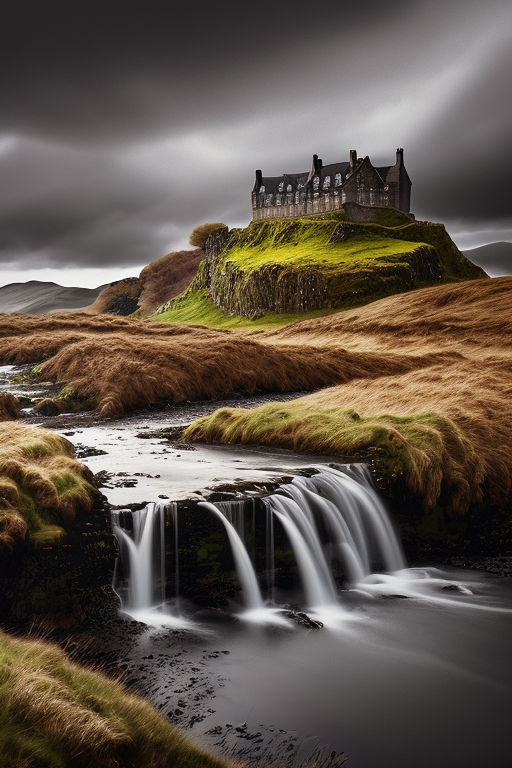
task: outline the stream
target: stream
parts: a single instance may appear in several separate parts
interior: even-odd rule
[[[91,414],[72,414],[43,418],[27,413],[30,422],[55,429],[72,441],[82,461],[95,473],[111,506],[121,554],[114,581],[124,608],[118,617],[101,619],[74,641],[85,660],[99,661],[106,670],[123,675],[128,686],[146,696],[156,708],[212,751],[244,760],[247,765],[287,768],[349,766],[353,768],[412,768],[502,765],[509,748],[509,715],[512,686],[512,579],[461,569],[408,567],[386,511],[360,467],[339,465],[334,457],[297,455],[289,451],[179,444],[175,429],[224,405],[247,407],[287,396],[265,396],[177,406],[102,422]],[[190,596],[180,597],[186,572],[181,561],[188,551],[176,521],[182,513],[185,526],[194,527],[196,505],[213,530],[212,541],[223,540],[232,569],[236,569],[242,589],[229,599],[227,608],[195,604]],[[1,388],[30,396],[30,386],[13,387],[10,380],[19,370],[6,365],[0,370]],[[192,512],[182,512],[177,502],[193,503]],[[244,499],[250,499],[252,516],[249,526]],[[136,592],[138,603],[139,614],[129,604]]]

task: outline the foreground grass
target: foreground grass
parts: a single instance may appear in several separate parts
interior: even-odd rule
[[[86,468],[73,458],[74,448],[66,439],[52,432],[13,421],[0,422],[0,547],[11,546],[17,541],[24,540],[28,533],[33,541],[46,542],[60,537],[64,531],[64,527],[78,512],[90,509],[95,491],[88,479],[90,474]]]
[[[37,641],[16,639],[0,632],[0,768],[7,768],[105,768],[224,768],[227,764],[222,760],[208,755],[178,732],[141,699],[128,693],[122,684],[70,662],[63,651],[51,645]]]

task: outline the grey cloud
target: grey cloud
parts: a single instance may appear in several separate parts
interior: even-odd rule
[[[12,23],[3,26],[0,54],[4,59],[0,121],[0,263],[29,262],[34,268],[52,266],[141,266],[170,249],[183,246],[192,227],[204,220],[223,220],[235,226],[250,218],[249,193],[256,166],[270,174],[307,169],[314,151],[327,162],[341,159],[352,146],[378,163],[391,162],[396,145],[406,147],[406,163],[413,181],[413,207],[420,216],[456,222],[461,231],[476,221],[481,231],[497,220],[502,229],[512,226],[507,193],[512,163],[509,141],[512,125],[512,110],[507,95],[512,62],[507,34],[511,7],[505,2],[426,2],[362,3],[355,12],[352,3],[326,1],[313,9],[309,3],[279,3],[270,19],[256,6],[240,3],[196,3],[184,9],[158,12],[153,5],[130,2],[80,6],[49,1],[41,5],[23,1],[11,5]]]

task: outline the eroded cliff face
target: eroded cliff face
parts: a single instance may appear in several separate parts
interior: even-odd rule
[[[388,295],[442,282],[471,279],[485,276],[482,270],[474,265],[460,253],[442,225],[420,222],[402,214],[395,226],[385,226],[379,223],[348,220],[346,211],[316,217],[253,222],[247,228],[212,232],[205,245],[205,256],[188,291],[206,290],[215,305],[229,313],[249,317],[257,317],[266,313],[297,313],[354,306]],[[172,300],[161,309],[170,309],[173,305]],[[388,224],[390,212],[385,212]]]

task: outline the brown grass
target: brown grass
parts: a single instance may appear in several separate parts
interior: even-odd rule
[[[196,227],[192,232],[189,239],[190,244],[194,247],[202,249],[204,246],[208,237],[212,232],[220,230],[227,230],[228,228],[226,224],[220,223],[206,223]]]
[[[28,531],[33,540],[45,541],[60,536],[63,532],[62,526],[72,520],[77,512],[90,509],[95,490],[89,482],[91,476],[89,470],[73,458],[74,449],[71,443],[59,435],[49,431],[17,422],[8,421],[0,423],[0,547],[11,546],[17,541],[24,539]]]
[[[142,284],[142,289],[139,299],[139,308],[144,314],[149,315],[168,300],[177,296],[185,290],[196,274],[200,262],[204,255],[201,249],[173,252],[150,264],[141,271],[139,279]]]
[[[61,649],[40,641],[16,639],[0,631],[0,767],[19,768],[23,766],[85,768],[184,768],[227,768],[227,762],[209,755],[169,724],[141,698],[129,694],[122,684],[71,662]]]
[[[16,419],[21,416],[21,412],[17,398],[8,393],[0,393],[0,421]]]
[[[41,320],[39,332],[35,334],[32,319],[25,316],[14,316],[0,324],[0,334],[5,333],[0,354],[2,363],[39,362],[46,359],[40,374],[70,386],[76,397],[94,401],[102,416],[118,416],[128,411],[164,401],[182,402],[188,400],[219,398],[237,392],[254,393],[260,391],[277,392],[311,390],[356,378],[388,375],[439,362],[440,358],[435,354],[419,358],[411,356],[352,353],[342,348],[311,347],[305,357],[302,346],[254,340],[233,332],[195,327],[148,323],[75,314],[75,330],[67,317],[52,316]]]
[[[114,282],[104,289],[95,302],[83,311],[94,313],[109,313],[119,300],[125,297],[132,299],[138,299],[142,288],[142,284],[138,278],[134,277]]]

